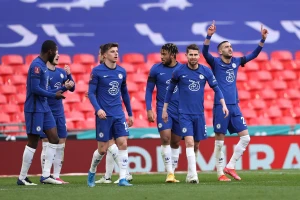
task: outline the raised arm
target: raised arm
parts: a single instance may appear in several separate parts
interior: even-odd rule
[[[214,20],[211,26],[210,25],[207,31],[207,35],[205,41],[204,40],[204,45],[202,49],[202,53],[205,59],[209,65],[213,68],[214,64],[214,57],[210,54],[208,50],[209,50],[209,48],[210,40],[212,36],[215,33],[216,29],[215,22]]]
[[[261,25],[261,32],[262,38],[259,43],[255,50],[251,53],[241,58],[241,65],[243,68],[245,64],[250,61],[257,57],[261,51],[264,45],[265,39],[267,38],[268,30],[263,28],[263,25]]]

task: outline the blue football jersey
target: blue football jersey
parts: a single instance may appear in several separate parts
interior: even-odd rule
[[[97,105],[94,105],[91,98],[90,99],[94,107],[96,112],[100,109],[103,109],[106,113],[107,116],[119,116],[124,114],[122,109],[121,92],[122,83],[126,85],[126,73],[125,69],[117,65],[115,69],[108,68],[105,64],[100,64],[99,66],[95,67],[92,71],[90,80],[88,85],[95,85],[96,87],[95,96],[96,94]],[[90,93],[90,88],[89,91]]]
[[[184,64],[174,70],[172,80],[173,82],[177,82],[179,93],[179,113],[186,114],[200,114],[204,112],[204,90],[206,82],[209,82],[210,87],[214,87],[218,85],[218,84],[211,70],[207,67],[200,64],[198,68],[194,70],[189,68],[186,63]]]
[[[178,63],[173,67],[170,67],[166,66],[161,63],[157,64],[155,64],[151,69],[149,74],[148,81],[152,81],[155,85],[157,89],[156,101],[157,109],[161,109],[163,108],[164,100],[167,91],[170,84],[170,83],[174,69],[175,69],[181,65],[182,64]],[[178,102],[179,94],[177,86],[174,90],[168,109],[169,109],[174,112],[178,112]]]
[[[49,112],[50,108],[47,101],[47,97],[50,98],[55,98],[55,93],[53,93],[48,91],[49,83],[49,74],[48,69],[44,61],[39,57],[37,57],[37,58],[33,60],[29,68],[27,77],[26,90],[26,100],[24,106],[24,111],[27,112]]]
[[[70,75],[68,76],[64,69],[58,68],[56,66],[54,70],[47,69],[49,70],[49,85],[51,89],[51,90],[58,89],[62,88],[64,84],[68,79],[73,81],[72,77]],[[48,99],[48,103],[53,114],[53,115],[57,117],[62,116],[63,118],[64,114],[64,109],[62,101],[62,99],[56,100],[58,99]],[[74,90],[75,85],[72,89]]]

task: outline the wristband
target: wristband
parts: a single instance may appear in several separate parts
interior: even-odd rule
[[[212,36],[207,35],[206,38],[206,39],[210,40]]]

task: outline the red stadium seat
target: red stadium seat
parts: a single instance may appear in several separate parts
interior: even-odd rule
[[[243,69],[248,72],[249,71],[258,71],[259,69],[259,64],[258,63],[254,61],[249,61],[251,62],[246,63],[244,68]],[[239,74],[241,72],[240,70]]]
[[[295,52],[295,60],[300,60],[300,50],[299,50]]]
[[[204,107],[205,109],[210,111],[210,113],[213,108],[214,102],[213,100],[212,100],[204,100]]]
[[[249,91],[257,91],[262,89],[263,87],[261,83],[256,81],[256,80],[249,79],[248,81],[244,83],[244,88]]]
[[[279,108],[284,109],[289,109],[293,107],[292,102],[290,100],[286,99],[276,99],[276,104]]]
[[[2,113],[0,113],[0,123],[9,123],[10,122],[10,118],[8,114]]]
[[[16,104],[22,104],[22,106],[25,102],[26,98],[26,94],[22,94],[18,93],[13,96],[12,97],[10,100],[11,103]]]
[[[144,104],[138,101],[133,101],[135,102],[131,102],[132,110],[134,111],[138,111],[144,109]]]
[[[13,75],[9,77],[8,77],[6,81],[8,84],[15,85],[25,85],[26,83],[27,77],[22,75]]]
[[[182,63],[183,64],[187,63],[187,59],[185,53],[181,52],[179,52],[176,57],[178,62]]]
[[[278,106],[273,106],[267,109],[267,114],[269,117],[270,118],[281,118],[282,116],[282,112],[279,108]]]
[[[285,117],[276,118],[273,120],[273,124],[282,125],[296,125],[296,119],[292,117],[285,116]]]
[[[141,111],[135,111],[134,114],[135,120],[136,118],[140,119],[144,119],[145,120],[146,119],[147,121],[147,112],[143,110],[144,111],[139,110]]]
[[[136,64],[141,63],[145,63],[145,59],[143,54],[137,53],[126,53],[128,54],[124,54],[123,57],[122,61],[127,63]]]
[[[127,83],[127,88],[130,93],[132,92],[136,92],[139,91],[138,88],[137,84],[133,82],[128,80]]]
[[[25,117],[23,112],[21,113],[17,113],[12,115],[11,118],[11,122],[15,122],[20,123],[21,122],[25,122]]]
[[[272,100],[277,98],[277,94],[274,90],[270,89],[265,89],[261,91],[260,90],[259,97],[260,98],[267,100]]]
[[[7,102],[6,96],[5,96],[1,94],[0,95],[0,104],[6,104]]]
[[[297,76],[295,72],[291,70],[283,70],[285,71],[281,71],[276,73],[276,77],[273,77],[280,80],[282,80],[288,81],[295,80],[297,79]]]
[[[85,115],[85,119],[90,120],[91,119],[95,120],[95,111],[90,111],[92,112],[86,112]]]
[[[84,120],[86,121],[81,121],[75,122],[75,125],[76,129],[95,129],[95,120]]]
[[[70,65],[70,69],[72,74],[82,74],[86,73],[87,70],[86,69],[84,65],[78,63],[74,63]]]
[[[3,79],[0,75],[0,85],[3,85],[4,83]],[[1,65],[0,67],[1,69]]]
[[[73,122],[71,121],[66,121],[66,125],[68,132],[70,130],[74,130],[75,128],[75,126]]]
[[[146,101],[145,100],[145,92],[143,91],[137,91],[139,92],[134,92],[130,94],[130,97],[132,101],[136,100],[142,102]]]
[[[288,89],[284,91],[284,98],[291,99],[299,99],[300,102],[300,93],[299,89]]]
[[[27,65],[31,64],[32,61],[40,55],[38,54],[30,54],[26,56],[25,59],[25,64],[29,64]]]
[[[21,55],[9,54],[11,55],[6,55],[2,56],[2,64],[5,65],[20,65],[24,64],[24,61],[22,56]]]
[[[125,69],[127,73],[135,73],[136,71],[134,65],[133,65],[129,63],[121,63],[120,66],[121,66]]]
[[[78,74],[76,77],[75,82],[77,83],[79,81],[85,81],[83,82],[88,83],[90,81],[91,75],[89,74]],[[74,77],[73,78],[74,80]]]
[[[64,100],[65,103],[70,103],[81,102],[81,100],[79,94],[70,92],[65,92],[64,94],[66,98]]]
[[[7,105],[2,105],[1,107],[1,111],[5,113],[11,114],[20,112],[20,109],[18,105],[12,104],[5,104]]]
[[[81,102],[77,103],[72,106],[74,108],[71,110],[75,111],[86,112],[93,112],[94,110],[93,106],[92,105],[89,101],[84,101],[86,102]]]
[[[266,85],[266,87],[270,87],[272,89],[279,91],[279,90],[283,90],[287,89],[287,85],[285,81],[278,80],[274,80],[270,82],[270,85]]]
[[[269,57],[267,53],[263,51],[261,51],[257,57],[255,59],[256,62],[262,62],[270,60],[269,59]]]
[[[247,100],[251,99],[251,95],[250,92],[249,92],[245,90],[240,90],[239,92],[238,90],[239,99],[243,101],[243,100]]]
[[[239,71],[238,75],[237,73],[237,81],[239,82],[243,82],[248,80],[246,73],[242,71]]]
[[[272,125],[272,120],[271,120],[267,117],[259,117],[257,118],[252,118],[248,120],[250,126],[251,125]]]
[[[280,71],[284,70],[284,66],[283,65],[280,61],[276,60],[271,60],[267,63],[265,63],[264,70],[271,71]]]
[[[71,57],[69,55],[65,54],[59,54],[59,59],[58,63],[60,63],[57,65],[64,67],[64,65],[69,65],[73,62],[71,62]]]
[[[7,95],[11,94],[15,94],[16,92],[17,91],[15,86],[9,85],[3,85],[1,86],[0,87],[0,93],[3,94]]]
[[[273,51],[271,54],[271,59],[274,60],[293,60],[293,56],[291,52],[286,50],[279,50],[277,51]]]
[[[14,73],[13,70],[13,68],[6,66],[2,65],[4,66],[0,66],[0,76],[4,76],[11,75]]]
[[[256,110],[265,109],[267,107],[265,101],[262,99],[252,99],[250,103],[251,107]]]
[[[84,114],[82,112],[76,111],[70,111],[72,112],[67,112],[65,113],[66,119],[66,121],[84,121],[85,119]]]
[[[243,111],[243,116],[247,119],[254,118],[258,117],[257,116],[256,112],[252,109],[250,108],[243,108],[242,113]]]
[[[75,90],[77,93],[86,93],[88,90],[88,84],[81,80],[77,82],[76,81]]]
[[[14,67],[13,70],[14,74],[26,75],[27,76],[29,68],[29,65],[24,64],[26,65],[21,65],[17,67]]]
[[[265,81],[269,81],[273,80],[272,75],[269,71],[261,70],[262,71],[252,72],[250,74],[251,79],[260,81],[264,82]]]
[[[95,63],[95,59],[94,55],[90,54],[75,54],[73,57],[73,63],[78,63],[86,65],[93,65]]]
[[[71,110],[70,105],[69,104],[65,104],[63,101],[64,111],[66,112],[70,112]]]
[[[147,56],[147,62],[156,63],[162,62],[161,61],[161,57],[160,53],[149,53]]]
[[[148,76],[145,74],[128,74],[127,76],[127,80],[134,81],[132,82],[139,83],[146,83],[147,81]]]
[[[147,120],[146,119],[142,119],[136,118],[135,117],[133,127],[140,128],[144,128],[149,127],[149,124]]]
[[[136,71],[132,73],[136,73],[143,74],[143,73],[148,75],[150,71],[151,67],[152,69],[153,64],[151,63],[142,63],[138,64],[135,64],[134,67]]]

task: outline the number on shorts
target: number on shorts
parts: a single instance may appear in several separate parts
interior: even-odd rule
[[[126,132],[128,132],[128,124],[125,122],[123,122],[124,126]]]
[[[244,117],[241,117],[241,121],[242,120],[244,125],[246,125],[246,123]]]

